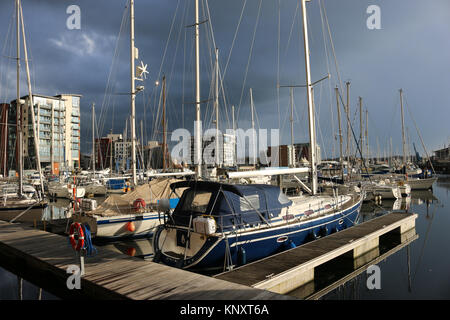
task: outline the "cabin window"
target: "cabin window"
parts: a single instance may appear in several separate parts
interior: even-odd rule
[[[208,206],[210,200],[212,195],[212,192],[204,191],[198,191],[192,190],[187,193],[182,209],[184,211],[189,211],[196,212],[204,214],[206,213]]]
[[[255,195],[246,195],[245,198],[241,197],[240,200],[240,209],[242,212],[246,211],[250,211],[259,210],[260,208],[260,199],[258,194],[253,194]]]
[[[278,200],[281,205],[286,206],[284,205],[289,205],[291,202],[292,201],[288,198],[287,197],[284,193],[280,191],[278,196]]]

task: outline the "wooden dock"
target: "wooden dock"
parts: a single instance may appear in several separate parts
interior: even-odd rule
[[[371,220],[342,231],[266,258],[215,276],[215,278],[255,288],[263,289],[282,294],[290,292],[314,280],[315,268],[344,255],[352,255],[360,265],[364,264],[364,256],[378,247],[382,237],[392,234],[396,234],[404,238],[409,238],[415,236],[415,220],[418,214],[408,214],[404,212],[393,212]]]
[[[67,268],[71,265],[77,265],[77,259],[66,237],[22,226],[21,224],[12,224],[0,221],[0,266],[13,273],[29,281],[39,287],[61,298],[76,299],[123,299],[148,300],[281,300],[294,298],[259,289],[254,288],[174,268],[100,248],[97,255],[85,259],[85,270],[86,274],[82,277],[80,289],[68,289],[67,284],[68,277]]]

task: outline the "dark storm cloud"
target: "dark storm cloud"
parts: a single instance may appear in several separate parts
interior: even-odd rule
[[[404,88],[408,105],[428,146],[432,149],[445,142],[450,135],[447,124],[433,116],[439,114],[441,119],[448,118],[448,97],[450,44],[445,40],[450,32],[450,4],[446,0],[414,1],[324,0],[342,82],[351,80],[351,104],[355,133],[359,134],[357,107],[358,96],[362,96],[364,104],[369,110],[369,139],[375,151],[377,137],[382,146],[391,135],[396,149],[401,150],[398,88]],[[48,95],[60,93],[82,93],[82,141],[90,141],[90,105],[94,102],[105,135],[111,128],[122,133],[129,110],[128,96],[116,94],[129,92],[129,55],[128,24],[124,27],[117,60],[113,70],[110,92],[116,93],[103,103],[126,0],[78,0],[50,1],[22,0],[27,32],[32,59],[35,92]],[[234,0],[230,1],[208,0],[214,37],[220,52],[221,72],[229,59],[224,82],[227,105],[221,103],[222,127],[231,125],[231,105],[235,105],[238,113],[238,125],[246,128],[250,127],[249,88],[253,88],[254,102],[261,128],[282,128],[282,143],[289,143],[289,89],[276,89],[278,78],[280,84],[305,84],[302,30],[295,0]],[[183,125],[192,131],[194,116],[193,29],[186,26],[193,24],[194,1],[180,0],[161,1],[151,0],[136,0],[136,45],[139,49],[140,57],[149,67],[149,79],[144,83],[146,90],[137,96],[137,121],[144,120],[145,132],[150,140],[156,114],[154,102],[159,100],[159,88],[155,89],[154,82],[161,79],[160,71],[166,75],[168,87],[167,101],[169,132]],[[326,156],[335,155],[336,108],[333,87],[339,83],[329,41],[325,52],[323,36],[329,31],[323,29],[318,0],[308,3],[312,80],[320,79],[331,71],[332,78],[315,87],[315,100],[318,116],[318,137]],[[204,23],[201,27],[202,75],[202,100],[210,98],[213,45],[206,37],[210,25]],[[298,142],[307,140],[306,101],[304,89],[295,89],[296,121],[295,137]],[[0,2],[0,39],[3,49],[14,6],[14,0]],[[381,30],[369,30],[366,26],[367,6],[377,4],[381,9]],[[81,8],[81,30],[67,30],[67,7],[74,4]],[[212,107],[210,103],[201,106],[206,127],[210,125]],[[238,21],[244,4],[245,9],[233,49],[229,57]],[[419,145],[413,122],[407,120],[411,139]],[[11,83],[3,86],[14,89],[14,68],[9,72]],[[14,90],[6,97],[0,97],[4,102],[14,99]],[[260,3],[261,8],[254,41],[253,36]],[[166,44],[173,21],[173,27],[167,49]],[[83,151],[90,150],[86,142]],[[278,42],[278,25],[281,38]]]

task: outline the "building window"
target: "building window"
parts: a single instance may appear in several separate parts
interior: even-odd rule
[[[80,98],[78,97],[72,97],[72,106],[75,107],[79,107]]]

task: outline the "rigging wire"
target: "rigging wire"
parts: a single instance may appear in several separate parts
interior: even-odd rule
[[[231,46],[225,66],[223,74],[223,78],[225,78],[226,72],[227,74],[228,67],[231,57],[236,39],[238,31],[239,31],[241,22],[242,20],[246,5],[247,1],[248,0],[244,0],[240,15],[236,28],[232,42]]]
[[[252,56],[254,44],[256,36],[256,33],[261,13],[262,0],[260,0],[259,3],[257,15],[253,33],[248,59],[246,68],[243,82],[242,87],[237,113],[237,119],[239,119],[239,113],[241,106],[244,93],[245,86],[249,68],[250,62]]]
[[[13,27],[16,12],[13,8],[13,12],[10,15],[10,21],[8,26],[8,30],[6,33],[4,44],[2,50],[2,58],[7,58],[7,64],[5,61],[6,69],[5,71],[3,62],[0,65],[0,100],[7,101],[8,89],[7,80],[10,73],[12,63],[13,63],[12,59],[13,55],[13,36],[12,25]],[[5,95],[3,99],[3,94]]]
[[[321,21],[322,35],[323,39],[324,49],[326,55],[326,59],[327,73],[331,75],[329,59],[330,59],[327,45],[325,32],[324,17],[322,6],[318,6],[320,7],[319,13],[320,12]],[[328,81],[329,91],[330,111],[331,119],[334,119],[334,108],[332,102],[332,94],[331,81]],[[332,155],[333,159],[336,156],[335,149],[337,142],[335,139],[333,144],[332,142]],[[335,125],[334,121],[330,121],[331,123],[331,131],[334,137],[335,133]],[[324,0],[319,0],[320,3]]]
[[[430,159],[431,159],[428,153],[421,135],[416,123],[416,122],[413,117],[408,104],[406,98],[404,98],[405,102],[406,108],[411,118],[412,119],[419,137],[421,142],[422,146],[423,147],[427,157],[432,169],[434,174],[436,174],[434,167]]]
[[[115,80],[117,76],[116,65],[117,67],[119,56],[119,49],[121,40],[123,36],[124,28],[128,21],[128,13],[127,15],[129,9],[126,3],[122,17],[121,24],[119,29],[119,33],[117,37],[112,61],[107,80],[105,91],[102,102],[100,110],[100,114],[98,124],[100,127],[100,132],[103,132],[104,125],[108,114],[109,108],[111,104],[114,105],[116,99],[113,95],[113,91],[115,90],[116,84]]]
[[[281,134],[281,119],[280,112],[281,114],[280,99],[280,53],[281,31],[281,0],[278,0],[278,16],[277,35],[278,35],[277,44],[277,88],[276,92],[277,96],[277,100],[278,120],[278,127]],[[275,156],[277,160],[279,157],[279,148],[276,148],[277,152]],[[279,140],[282,141],[282,137],[280,135]]]

